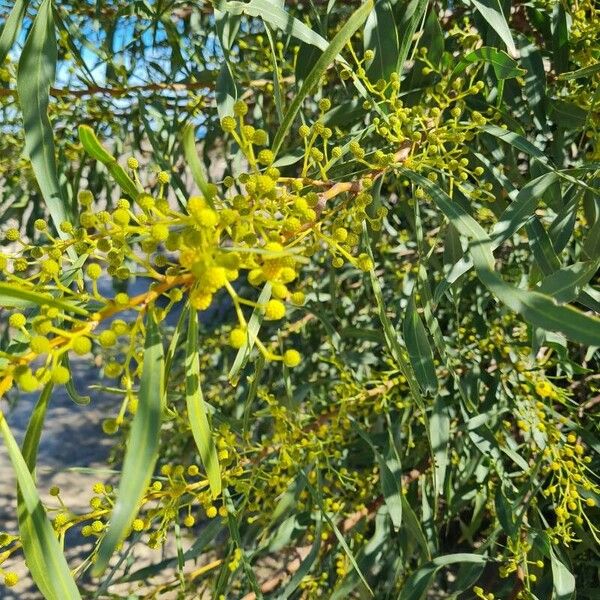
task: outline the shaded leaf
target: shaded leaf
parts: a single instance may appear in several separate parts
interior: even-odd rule
[[[197,311],[190,307],[186,349],[186,403],[191,430],[203,465],[206,471],[213,498],[217,497],[221,492],[221,476],[217,453],[210,427],[206,408],[200,384],[199,356],[198,351],[198,326]]]
[[[71,574],[60,545],[42,504],[29,468],[35,461],[41,428],[51,388],[47,388],[43,391],[37,411],[33,416],[25,450],[29,466],[21,453],[5,418],[0,411],[0,432],[4,440],[19,486],[19,525],[22,538],[23,548],[29,570],[43,597],[49,600],[79,600],[81,596]]]
[[[128,440],[117,497],[105,537],[100,542],[97,558],[93,568],[93,575],[99,575],[104,571],[116,547],[126,536],[139,510],[139,503],[145,492],[151,479],[158,454],[160,430],[164,398],[164,358],[161,337],[153,311],[149,310],[146,320],[146,334],[141,381],[137,411],[134,415]]]
[[[43,0],[27,37],[19,62],[17,76],[17,89],[23,117],[23,126],[25,137],[25,150],[30,160],[34,173],[56,229],[61,237],[67,236],[60,228],[61,223],[69,220],[69,210],[58,180],[53,131],[48,115],[50,86],[54,83],[57,57],[57,50],[51,0]],[[70,254],[75,257],[74,251],[71,247]]]

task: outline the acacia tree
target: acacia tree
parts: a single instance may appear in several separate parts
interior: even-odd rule
[[[1,534],[0,571],[7,586],[19,585],[10,564],[24,560],[42,597],[59,600],[85,597],[278,598],[556,598],[594,598],[599,579],[598,388],[600,223],[598,176],[600,152],[600,11],[593,0],[323,1],[284,3],[271,0],[189,2],[182,0],[69,2],[6,2],[0,42],[3,248],[0,254],[2,322],[0,394],[13,400],[34,392],[39,397],[20,448],[0,411],[0,429],[18,481],[18,530]],[[118,398],[101,428],[114,440],[113,464],[121,476],[94,484],[86,514],[73,512],[61,501],[42,503],[34,482],[39,440],[54,389],[64,385],[74,402],[83,402],[90,382]],[[143,569],[127,558],[137,544],[158,548],[175,538],[178,553]],[[70,565],[63,556],[65,533],[75,529],[92,542],[91,553]],[[74,381],[69,359],[90,364],[91,380]],[[142,294],[131,293],[133,278],[147,282]]]

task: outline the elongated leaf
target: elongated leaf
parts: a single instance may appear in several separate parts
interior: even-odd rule
[[[326,40],[315,31],[290,14],[281,7],[268,0],[250,0],[250,2],[244,2],[232,1],[221,4],[221,9],[233,15],[238,15],[245,14],[249,16],[262,18],[266,22],[273,27],[305,43],[316,47],[323,51],[327,49],[328,44]]]
[[[369,435],[365,432],[355,423],[354,431],[371,447],[379,466],[381,487],[383,495],[394,529],[398,531],[402,524],[402,500],[403,496],[401,466],[399,460],[391,455],[387,461],[380,452]]]
[[[43,0],[40,6],[24,46],[19,62],[17,76],[17,88],[20,106],[22,111],[26,153],[30,159],[35,176],[57,231],[62,238],[67,235],[59,228],[62,222],[69,220],[69,210],[58,180],[53,132],[48,115],[49,101],[49,88],[54,83],[57,55],[57,50],[51,0]],[[70,254],[75,258],[74,252],[71,248]]]
[[[232,69],[229,61],[225,60],[222,65],[216,85],[216,98],[218,114],[221,119],[226,116],[233,114],[233,107],[238,95],[237,87],[232,73]]]
[[[356,10],[335,36],[327,48],[317,61],[288,108],[273,141],[272,151],[277,154],[299,111],[303,101],[314,89],[318,84],[322,75],[328,66],[333,61],[353,35],[364,22],[373,6],[373,0],[368,0]]]
[[[318,556],[321,543],[321,539],[322,521],[319,514],[317,514],[316,521],[314,541],[310,551],[301,563],[299,568],[290,579],[285,587],[280,594],[276,596],[277,600],[286,600],[296,591],[303,579],[310,571],[310,570]]]
[[[586,126],[588,113],[578,106],[573,103],[557,99],[552,99],[548,105],[548,113],[550,118],[559,126],[563,128],[574,129],[579,129]]]
[[[443,494],[444,484],[448,462],[448,446],[450,439],[450,419],[446,405],[442,396],[437,396],[430,419],[430,438],[433,449],[435,462],[435,478],[436,496]]]
[[[426,393],[436,393],[438,386],[437,377],[433,360],[433,354],[426,330],[420,317],[417,312],[413,294],[410,299],[407,307],[403,325],[404,337],[410,360],[416,377],[422,390]]]
[[[474,5],[483,17],[502,40],[511,54],[516,55],[516,47],[512,35],[505,17],[499,0],[472,0]]]
[[[431,585],[435,574],[440,568],[448,565],[460,563],[470,563],[483,564],[487,561],[486,557],[475,554],[464,554],[458,553],[437,557],[422,567],[410,576],[404,585],[399,596],[399,600],[420,600]]]
[[[243,346],[239,349],[233,364],[228,375],[230,382],[235,383],[241,370],[246,363],[254,346],[264,315],[263,306],[267,303],[271,296],[271,283],[266,283],[263,288],[257,302],[258,305],[253,312],[248,322],[247,331],[247,337]]]
[[[79,132],[79,137],[85,151],[93,158],[99,161],[105,165],[111,175],[124,192],[133,199],[137,198],[142,189],[138,187],[116,160],[102,145],[95,134],[92,128],[86,125],[80,125],[78,130]]]
[[[19,521],[24,551],[30,572],[43,597],[48,600],[79,600],[81,597],[54,531],[41,502],[27,462],[21,453],[3,413],[0,411],[0,432],[4,440],[19,486]],[[32,467],[34,463],[39,435],[39,425],[43,420],[47,400],[43,391],[40,409],[35,416],[35,421],[31,428],[26,451]]]
[[[579,69],[578,70],[560,74],[558,78],[560,80],[569,80],[583,78],[587,77],[594,74],[600,70],[600,62],[599,62],[592,65]]]
[[[221,492],[221,476],[217,453],[210,427],[205,403],[203,397],[200,382],[198,343],[198,323],[196,310],[190,307],[189,312],[188,331],[186,349],[186,402],[189,422],[198,451],[206,472],[213,498],[217,497]]]
[[[196,146],[195,131],[193,125],[189,124],[184,129],[182,135],[184,154],[194,180],[196,184],[207,201],[214,207],[213,202],[213,194],[207,179],[204,166],[199,157]]]
[[[50,401],[53,389],[53,383],[47,383],[44,387],[33,411],[29,419],[22,446],[22,455],[32,475],[36,465],[38,449],[45,419],[46,412]]]
[[[73,381],[72,375],[65,386],[67,392],[72,401],[80,405],[85,405],[89,404],[91,400],[91,396],[82,395],[78,392]],[[70,366],[69,358],[68,353],[64,353],[62,360],[62,364],[72,373]]]
[[[569,61],[569,36],[567,20],[567,13],[564,6],[559,2],[554,7],[552,18],[552,31],[553,65],[557,75],[568,69]]]
[[[399,49],[398,35],[392,8],[388,0],[378,0],[368,17],[364,29],[364,49],[374,51],[374,57],[367,69],[368,76],[373,81],[380,79],[387,79],[391,73],[395,71],[397,65]]]
[[[508,79],[518,77],[525,74],[525,70],[520,68],[517,62],[513,59],[505,52],[492,47],[485,46],[468,53],[462,58],[452,72],[452,77],[456,76],[463,72],[470,64],[474,64],[480,62],[485,62],[491,64],[498,79]]]
[[[42,306],[46,305],[58,308],[65,311],[83,316],[87,316],[88,312],[80,307],[65,301],[55,298],[48,294],[22,289],[13,284],[0,283],[0,306],[5,307],[26,307],[34,305],[38,306]]]
[[[0,35],[0,64],[3,64],[10,50],[18,37],[21,30],[24,17],[30,0],[16,0],[6,21]]]
[[[552,550],[550,552],[553,581],[553,592],[554,590],[553,600],[572,600],[575,591],[576,583],[574,576],[570,571],[558,558]]]
[[[547,158],[544,152],[539,148],[518,134],[494,125],[485,125],[482,130],[496,137],[522,151],[538,159],[542,162],[547,162]]]
[[[413,9],[411,13],[404,15],[402,23],[400,24],[399,39],[399,45],[398,58],[396,68],[397,73],[401,75],[411,47],[416,32],[420,22],[422,21],[430,0],[417,0],[409,4],[409,8]]]
[[[93,569],[93,574],[97,576],[103,573],[117,545],[125,538],[139,509],[139,503],[151,479],[158,454],[161,419],[164,401],[164,359],[162,341],[153,310],[149,310],[146,320],[146,337],[138,405],[131,427],[116,502],[105,537],[101,541],[98,551],[98,557]]]
[[[600,345],[600,319],[585,314],[570,306],[558,306],[552,297],[540,293],[523,290],[507,284],[494,270],[493,243],[484,230],[457,202],[453,202],[445,192],[427,179],[404,168],[399,168],[399,170],[427,191],[437,205],[458,230],[462,234],[472,239],[470,251],[477,274],[482,283],[502,302],[534,325],[552,331],[561,331],[571,340],[593,346]]]

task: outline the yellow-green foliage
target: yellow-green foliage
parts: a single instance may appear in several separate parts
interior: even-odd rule
[[[90,382],[118,399],[100,427],[115,442],[111,462],[123,476],[93,484],[87,513],[72,511],[55,487],[44,510],[61,545],[72,528],[94,543],[87,559],[70,567],[82,595],[143,580],[149,598],[174,590],[183,598],[325,598],[358,597],[418,599],[435,586],[443,597],[565,600],[600,585],[597,568],[600,443],[598,439],[599,253],[599,12],[594,2],[397,2],[316,4],[322,22],[307,8],[253,0],[189,9],[169,5],[152,23],[167,32],[150,44],[169,53],[176,74],[183,62],[209,67],[196,74],[135,87],[136,72],[110,58],[109,85],[51,92],[88,98],[75,108],[61,101],[52,104],[53,126],[78,127],[79,138],[61,139],[43,118],[22,125],[38,187],[26,191],[44,199],[54,227],[38,201],[32,211],[13,209],[0,256],[3,334],[0,356],[0,395],[19,401],[22,394],[41,394],[21,455],[10,454],[22,488],[31,481],[45,407],[54,387],[65,385],[74,401],[85,401],[74,388],[69,359],[90,364]],[[8,587],[18,584],[12,565],[25,557],[35,583],[51,597],[61,598],[61,582],[43,579],[47,555],[34,562],[31,540],[44,530],[27,508],[35,487],[19,499],[20,529],[0,536],[0,570]],[[137,543],[156,549],[181,537],[191,550],[139,573],[105,569],[112,554],[128,555]],[[57,47],[71,70],[86,68],[72,53],[82,42],[63,28]],[[8,198],[15,194],[17,159],[2,163]],[[214,31],[196,47],[188,29],[200,23]],[[20,69],[18,88],[48,100],[44,85],[29,89]],[[202,158],[192,132],[199,123],[205,128]],[[46,135],[43,157],[31,151],[33,138]],[[104,106],[105,96],[126,98],[120,109]],[[15,444],[1,412],[2,432],[10,449]],[[3,78],[10,87],[15,65],[8,59]],[[94,128],[80,122],[79,107],[94,118]],[[129,292],[133,279],[144,281],[141,293]],[[130,466],[142,455],[147,475]],[[135,4],[133,18],[149,19]],[[6,113],[15,95],[5,94]]]

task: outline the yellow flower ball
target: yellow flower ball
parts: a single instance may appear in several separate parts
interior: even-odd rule
[[[229,338],[230,344],[233,348],[238,349],[242,347],[246,340],[246,332],[241,328],[236,328],[231,331]]]
[[[301,356],[299,352],[293,349],[289,349],[284,353],[283,357],[283,361],[286,366],[290,368],[293,368],[299,365],[301,361]]]
[[[280,300],[272,299],[267,304],[265,308],[265,318],[268,320],[278,320],[284,317],[286,312],[285,305]]]

